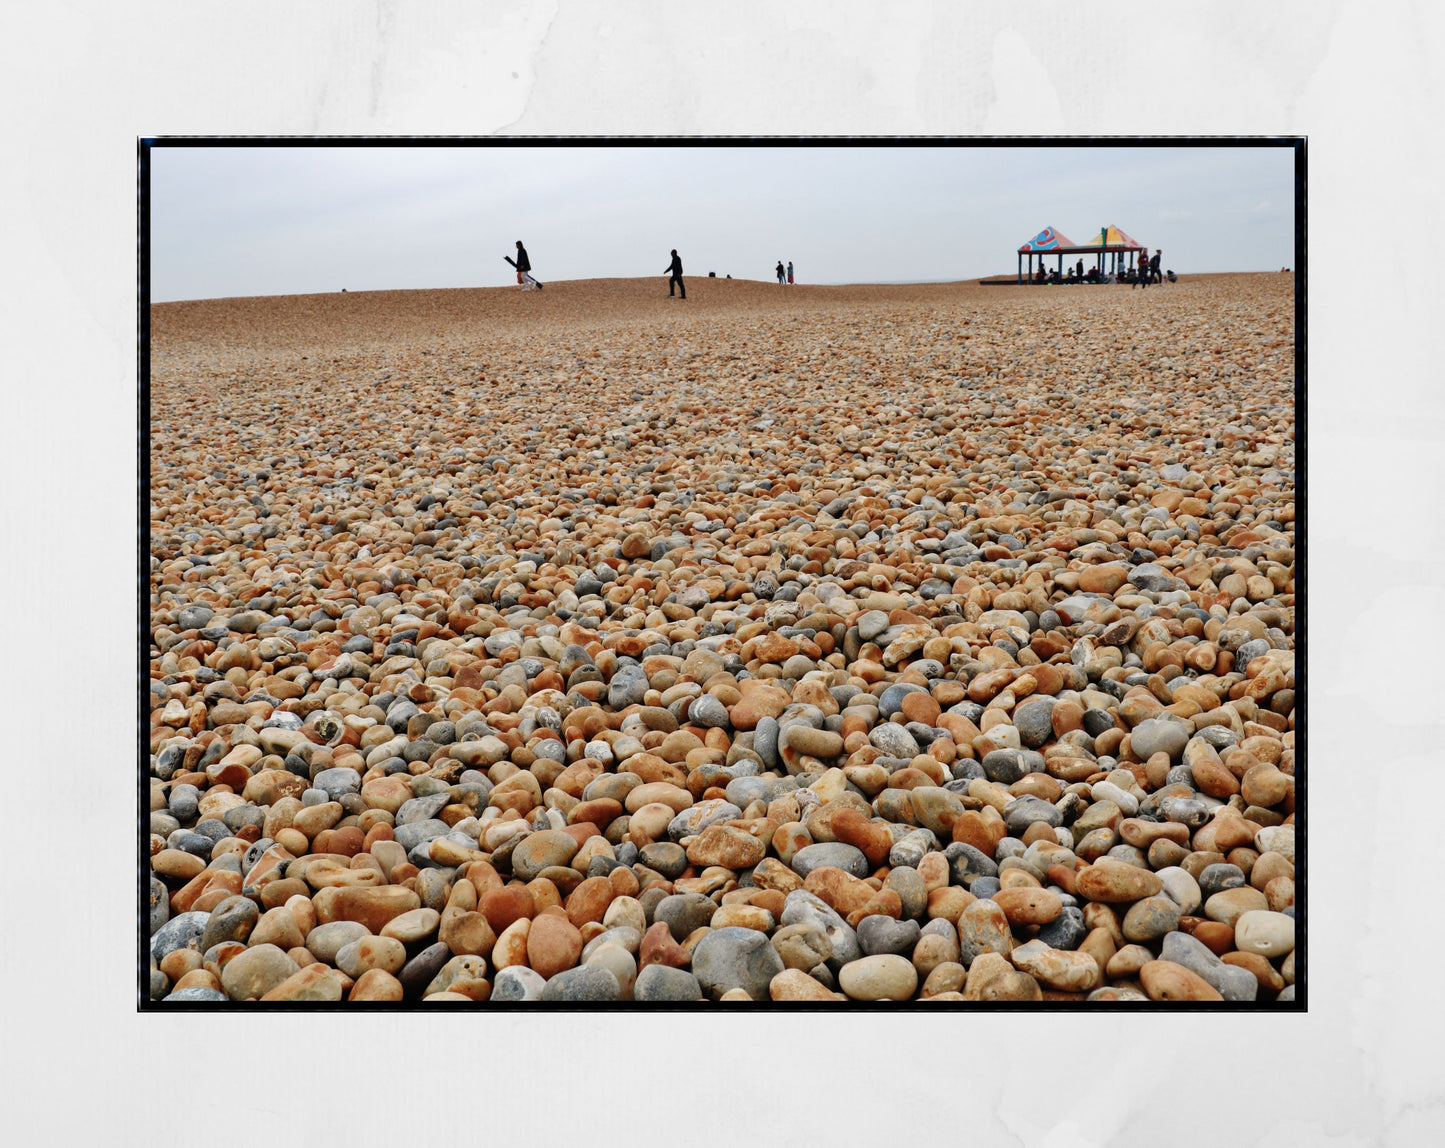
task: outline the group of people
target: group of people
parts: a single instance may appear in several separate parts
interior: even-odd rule
[[[543,285],[532,277],[530,259],[522,241],[518,240],[515,245],[517,254],[515,260],[506,256],[506,260],[516,268],[518,284],[525,290],[540,289]],[[669,276],[669,297],[686,298],[682,262],[676,249],[671,249],[671,261],[663,273]],[[779,284],[793,285],[794,280],[794,268],[790,260],[785,267],[780,259],[776,269]]]
[[[1162,249],[1149,256],[1147,248],[1140,248],[1138,267],[1112,274],[1104,272],[1098,266],[1085,270],[1082,257],[1064,273],[1057,268],[1049,272],[1041,264],[1034,278],[1035,283],[1102,283],[1106,284],[1125,283],[1146,288],[1152,283],[1162,283],[1166,274],[1169,282],[1174,283],[1178,279],[1173,271],[1161,272],[1160,266]]]
[[[1139,254],[1138,267],[1129,281],[1131,285],[1145,288],[1152,283],[1162,283],[1160,268],[1162,249],[1158,250],[1150,257],[1146,248],[1142,248]],[[1171,271],[1170,276],[1172,282],[1174,277]]]

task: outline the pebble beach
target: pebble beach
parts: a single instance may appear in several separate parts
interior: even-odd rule
[[[1162,287],[799,286],[689,276],[686,301],[667,298],[665,278],[550,282],[537,293],[510,288],[345,293],[152,304],[150,311],[147,742],[142,754],[141,999],[155,1002],[268,1001],[673,1006],[718,1001],[847,1009],[861,1003],[1229,1002],[1246,1009],[1295,1001],[1295,277],[1264,273],[1189,277]]]

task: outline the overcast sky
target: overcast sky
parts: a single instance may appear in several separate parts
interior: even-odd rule
[[[502,286],[516,281],[503,259],[522,238],[539,280],[662,275],[676,246],[688,274],[771,280],[775,262],[793,260],[800,283],[953,280],[1014,272],[1017,247],[1048,225],[1079,243],[1111,223],[1152,249],[1163,247],[1165,265],[1183,273],[1275,270],[1294,261],[1293,151],[1284,147],[1024,147],[922,146],[624,147],[157,146],[150,149],[152,301],[357,290]]]

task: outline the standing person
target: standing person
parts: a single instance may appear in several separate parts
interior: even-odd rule
[[[779,260],[775,270],[779,285],[783,285],[785,281],[785,269],[781,260]]]
[[[792,261],[789,261],[787,265],[787,281],[788,285],[794,285],[794,270]]]
[[[669,297],[674,297],[674,284],[680,293],[681,298],[685,300],[686,296],[683,280],[683,266],[676,249],[671,249],[672,260],[666,271],[670,276],[669,283]]]
[[[1138,258],[1138,273],[1134,284],[1146,289],[1150,279],[1150,268],[1147,248],[1141,247]]]
[[[1160,264],[1162,253],[1162,249],[1158,249],[1151,258],[1150,263],[1150,278],[1153,283],[1161,283]]]
[[[522,241],[518,240],[515,245],[517,251],[516,264],[518,285],[525,287],[525,280],[531,269],[530,261]]]

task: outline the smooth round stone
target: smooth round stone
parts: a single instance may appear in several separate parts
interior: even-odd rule
[[[307,934],[305,947],[320,961],[334,965],[341,948],[371,935],[366,925],[358,922],[339,920],[318,925]]]
[[[1243,913],[1235,922],[1235,947],[1241,952],[1254,953],[1269,959],[1280,957],[1294,950],[1295,944],[1295,918],[1283,913],[1266,910],[1252,910]]]
[[[150,955],[158,962],[170,953],[180,949],[194,949],[201,952],[200,943],[210,916],[209,912],[189,911],[173,917],[160,927],[150,938]]]
[[[164,883],[156,875],[149,878],[149,898],[148,935],[153,936],[169,919],[169,893]]]
[[[677,879],[688,866],[687,853],[681,846],[673,842],[653,842],[641,847],[638,854],[640,863],[656,871],[669,880]]]
[[[918,973],[910,961],[900,955],[888,953],[861,957],[842,966],[838,974],[839,987],[850,999],[866,1001],[903,1001],[911,998],[918,985]]]
[[[260,911],[256,903],[244,896],[236,895],[225,899],[213,908],[199,943],[199,949],[203,952],[224,941],[235,941],[244,942],[249,935],[259,919]]]
[[[169,848],[176,849],[193,855],[205,861],[209,861],[216,842],[208,836],[193,831],[181,830],[169,837],[167,844]]]
[[[1260,853],[1271,852],[1279,853],[1292,862],[1295,860],[1295,834],[1293,825],[1280,825],[1261,828],[1255,835],[1255,847]]]
[[[909,832],[894,842],[889,854],[889,863],[891,867],[916,869],[926,854],[938,850],[940,844],[935,834],[928,829],[917,829]]]
[[[440,923],[440,912],[427,906],[403,912],[381,928],[381,935],[399,940],[405,944],[413,944],[422,940],[436,932]]]
[[[1180,907],[1179,911],[1187,916],[1197,912],[1205,900],[1198,883],[1188,870],[1176,865],[1168,865],[1161,869],[1156,869],[1154,874],[1163,886],[1162,893]]]
[[[660,964],[651,964],[638,973],[633,990],[633,999],[640,1002],[657,1003],[689,1003],[706,999],[696,977],[689,971]]]
[[[1204,979],[1184,966],[1165,960],[1155,960],[1147,963],[1140,969],[1139,976],[1145,991],[1153,1001],[1200,1001],[1223,1000],[1222,995]]]
[[[198,817],[200,793],[196,786],[189,784],[181,784],[173,787],[170,792],[168,806],[170,813],[183,825],[194,821]]]
[[[688,710],[688,721],[706,728],[728,728],[730,724],[726,707],[716,696],[704,694],[692,700]]]
[[[1162,880],[1154,873],[1134,865],[1116,862],[1101,861],[1078,872],[1076,887],[1080,896],[1088,900],[1109,903],[1125,903],[1155,895],[1163,889]]]
[[[1033,824],[1041,822],[1052,828],[1061,825],[1063,821],[1063,814],[1057,806],[1032,795],[1026,795],[1010,802],[1003,812],[1009,836],[1022,837],[1023,833]]]
[[[361,775],[353,769],[342,767],[323,770],[312,779],[312,786],[316,789],[323,791],[327,800],[338,800],[346,794],[359,793],[361,786]]]
[[[706,995],[715,1000],[731,989],[742,988],[754,1000],[767,1000],[767,989],[772,977],[784,968],[783,962],[765,934],[755,929],[731,926],[710,931],[694,948],[692,956],[692,971]]]
[[[971,888],[978,878],[996,878],[1000,870],[998,864],[990,857],[977,848],[964,842],[952,842],[942,852],[949,865],[950,883]]]
[[[222,988],[231,1000],[249,1000],[258,999],[299,971],[295,962],[278,946],[263,943],[239,953],[225,964],[221,974]]]
[[[1191,830],[1195,830],[1205,825],[1211,819],[1211,806],[1201,799],[1178,796],[1168,796],[1159,801],[1159,811],[1166,820],[1183,824]]]
[[[1077,950],[1089,933],[1082,910],[1072,905],[1066,905],[1059,916],[1055,920],[1039,927],[1036,939],[1054,950],[1071,951]]]
[[[394,822],[396,826],[402,826],[429,821],[437,816],[445,806],[451,802],[450,792],[445,791],[437,794],[413,797],[407,800],[396,810]]]
[[[499,970],[494,977],[490,1002],[536,1001],[541,999],[543,990],[547,982],[539,973],[524,965],[512,965]]]
[[[902,711],[902,700],[909,693],[924,693],[928,692],[922,687],[912,683],[895,683],[887,688],[878,698],[878,708],[880,717],[886,721]],[[862,627],[860,622],[860,636],[862,636]]]
[[[927,905],[927,887],[920,874],[913,867],[900,866],[891,868],[885,885],[899,895],[902,906],[903,919],[914,918],[923,914]]]
[[[1001,908],[1012,925],[1044,925],[1060,916],[1064,907],[1060,895],[1047,889],[1027,886],[1000,889],[991,900]]]
[[[759,720],[754,732],[753,749],[768,769],[780,769],[782,765],[778,750],[780,733],[780,726],[776,719],[771,717],[764,717]]]
[[[637,961],[624,945],[608,938],[606,933],[596,939],[604,942],[599,946],[584,953],[582,964],[590,966],[595,965],[609,971],[618,982],[620,997],[624,1001],[633,999],[635,982],[637,975]]]
[[[666,895],[658,904],[653,914],[653,921],[666,923],[674,939],[680,942],[697,929],[708,924],[719,906],[708,897],[696,892]]]
[[[1054,949],[1038,938],[1017,947],[1010,952],[1010,959],[1019,970],[1035,978],[1042,986],[1059,991],[1077,992],[1090,990],[1096,986],[1101,971],[1095,959],[1087,953]]]
[[[1209,919],[1233,926],[1243,914],[1256,910],[1268,910],[1268,903],[1264,893],[1248,885],[1216,893],[1204,902],[1204,913]]]
[[[446,822],[436,819],[428,819],[396,826],[394,830],[394,841],[409,853],[418,846],[448,835],[452,829]]]
[[[1041,770],[1044,764],[1042,756],[1032,751],[1013,748],[999,748],[991,751],[984,755],[980,765],[987,780],[1003,785],[1010,785],[1024,777],[1027,773]]]
[[[1130,743],[1138,760],[1146,761],[1156,753],[1164,752],[1173,760],[1178,760],[1190,738],[1190,732],[1182,723],[1171,718],[1152,718],[1141,722],[1130,733]]]
[[[217,989],[199,986],[195,986],[177,990],[162,998],[162,1002],[198,1002],[225,1001],[229,1000],[225,993]]]
[[[1180,906],[1168,897],[1161,894],[1141,899],[1130,907],[1122,923],[1122,930],[1126,939],[1132,942],[1144,944],[1153,941],[1178,928],[1182,914]]]
[[[167,839],[180,828],[180,822],[168,812],[160,810],[156,810],[149,813],[148,822],[148,829],[151,833]]]
[[[541,1001],[572,1002],[616,1001],[621,999],[621,991],[615,975],[606,968],[596,965],[581,965],[558,973],[546,982],[540,997]]]
[[[453,956],[447,944],[440,941],[423,949],[410,959],[397,976],[408,997],[419,996]]]
[[[864,954],[868,956],[890,953],[904,955],[910,953],[920,937],[921,928],[918,922],[913,920],[896,920],[888,916],[876,914],[862,918],[856,929],[859,944]]]
[[[525,837],[512,849],[511,858],[512,873],[521,880],[530,881],[539,876],[543,869],[553,866],[566,866],[577,852],[580,844],[570,835],[560,829],[535,832]],[[443,825],[444,833],[451,828],[443,823],[437,823]]]
[[[1012,936],[1009,921],[1002,907],[992,900],[982,899],[967,905],[958,919],[961,963],[968,968],[976,958],[986,952],[1006,956],[1012,948]]]
[[[1030,698],[1015,708],[1013,723],[1018,730],[1022,744],[1032,749],[1038,749],[1054,738],[1052,715],[1056,700],[1051,697]]]
[[[840,842],[826,842],[805,846],[794,855],[791,867],[798,875],[805,878],[817,868],[836,867],[858,878],[867,877],[871,870],[866,855],[857,847]]]
[[[355,980],[371,969],[380,969],[390,974],[397,974],[406,962],[406,950],[402,942],[391,937],[368,935],[343,946],[336,954],[335,966]]]
[[[1138,799],[1132,794],[1108,780],[1094,783],[1090,790],[1094,801],[1107,801],[1115,805],[1125,817],[1132,817],[1139,809]]]
[[[742,809],[725,799],[709,799],[696,803],[675,816],[667,825],[667,835],[672,842],[679,842],[685,837],[700,835],[704,829],[716,824],[742,818]]]
[[[898,724],[883,723],[874,727],[869,733],[869,742],[887,756],[911,759],[921,751],[915,737]]]
[[[780,923],[784,926],[813,921],[823,929],[833,949],[833,956],[828,959],[828,966],[835,969],[862,954],[855,932],[839,914],[814,894],[804,889],[796,889],[787,895]]]
[[[797,788],[796,782],[792,777],[782,778],[751,776],[738,776],[729,781],[725,789],[726,800],[741,809],[745,809],[754,799],[766,803],[785,792],[789,792]]]
[[[771,942],[787,968],[808,971],[825,962],[833,955],[833,947],[822,925],[813,920],[781,926],[772,935]]]
[[[1247,882],[1245,875],[1238,866],[1228,863],[1214,863],[1206,866],[1199,874],[1198,883],[1202,895],[1207,898],[1225,890],[1244,886]]]
[[[1254,1001],[1258,990],[1258,980],[1247,970],[1226,963],[1196,938],[1180,930],[1165,935],[1160,956],[1163,960],[1185,967],[1213,986],[1226,1001]]]
[[[834,758],[843,751],[843,739],[840,734],[826,729],[816,729],[811,726],[798,722],[788,725],[781,735],[781,743],[791,750],[818,758],[826,762]]]

